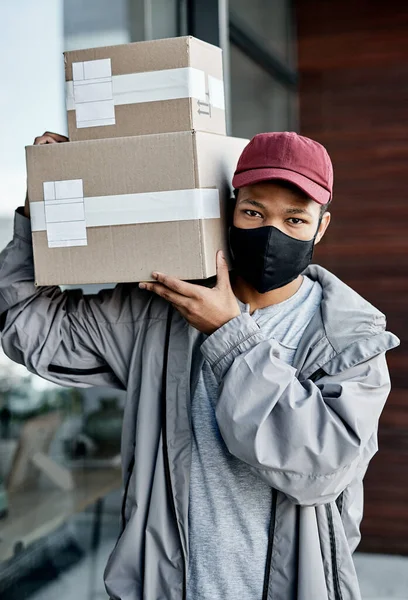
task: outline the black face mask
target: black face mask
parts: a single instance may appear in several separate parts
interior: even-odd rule
[[[244,280],[250,284],[260,293],[264,293],[282,287],[295,280],[311,262],[318,229],[312,240],[304,241],[288,236],[272,225],[253,229],[241,229],[231,225],[229,232],[229,240],[234,269]]]

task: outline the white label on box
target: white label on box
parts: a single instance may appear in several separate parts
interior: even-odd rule
[[[111,226],[119,225],[209,219],[220,218],[220,208],[219,193],[217,189],[190,189],[182,190],[114,195],[84,198],[82,202],[63,204],[36,202],[30,202],[31,223],[33,232],[47,230],[49,246],[52,247],[50,242],[66,242],[65,245],[86,245],[86,227]]]
[[[85,215],[84,202],[54,204],[45,203],[45,215],[46,223],[66,222],[81,221],[85,221]]]
[[[58,241],[50,241],[47,245],[51,248],[67,247],[76,246],[87,246],[87,241],[86,239],[78,240],[80,239],[76,240],[74,244],[71,240],[67,241],[62,240]]]
[[[112,81],[107,82],[99,79],[97,83],[90,83],[86,85],[76,85],[74,90],[75,100],[77,104],[84,102],[94,102],[104,100],[113,100]]]
[[[76,108],[77,124],[78,127],[88,127],[87,123],[91,121],[113,121],[113,125],[115,122],[115,109],[112,101],[108,101],[103,101],[87,102],[78,104]]]
[[[76,112],[76,120],[77,128],[81,128],[115,124],[115,115],[112,86],[111,58],[98,60],[81,62],[72,64],[73,74],[73,84],[69,91],[73,98],[74,105]],[[67,95],[67,109],[70,102]]]
[[[75,62],[72,64],[73,80],[77,82],[84,80],[84,63],[82,62]]]
[[[78,199],[82,200],[84,195],[83,194],[83,182],[81,178],[76,180],[64,180],[53,182],[55,187],[55,200],[62,200],[66,201]],[[48,200],[45,195],[43,199]]]
[[[43,187],[44,201],[53,200],[55,200],[55,182],[43,182]]]
[[[84,74],[84,80],[89,80],[94,79],[111,77],[112,73],[111,64],[111,58],[103,59],[83,62]]]
[[[66,180],[43,183],[44,203],[36,202],[30,203],[32,231],[47,230],[48,247],[82,246],[87,244],[87,238],[85,216],[85,209],[83,193],[83,182],[81,178],[76,180]]]
[[[73,242],[77,240],[84,240],[86,237],[86,228],[85,221],[79,221],[69,222],[63,222],[47,223],[47,237],[49,242],[58,242],[62,241],[67,242],[67,245],[77,245]]]
[[[106,77],[101,75],[108,72],[106,67],[94,70],[95,79],[85,78],[89,71],[86,63],[73,63],[73,71],[74,80],[66,82],[66,102],[67,110],[76,110],[77,128],[115,124],[115,105],[135,104],[184,98],[194,98],[199,102],[202,112],[211,116],[210,106],[225,110],[224,88],[223,81],[208,75],[208,87],[206,83],[206,75],[204,71],[190,67],[119,75]],[[88,61],[97,63],[105,61]],[[84,65],[80,68],[74,65]],[[82,78],[76,79],[77,75]]]

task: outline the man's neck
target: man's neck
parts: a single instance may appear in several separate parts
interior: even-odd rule
[[[233,277],[231,284],[235,295],[242,303],[250,305],[250,314],[252,314],[255,310],[280,303],[288,299],[298,291],[303,281],[303,276],[299,275],[294,281],[280,288],[262,294],[258,292],[249,284],[239,276]]]

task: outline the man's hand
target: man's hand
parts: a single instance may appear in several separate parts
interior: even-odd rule
[[[159,273],[152,273],[158,283],[140,283],[138,287],[154,292],[172,304],[193,327],[209,336],[226,323],[241,314],[237,301],[231,288],[227,263],[221,250],[217,254],[217,285],[212,289],[197,285],[184,282],[182,280]]]
[[[69,141],[67,137],[54,133],[50,132],[46,132],[41,136],[36,137],[34,141],[34,145],[38,145],[60,143]],[[26,217],[30,217],[30,210],[29,203],[28,192],[27,190],[25,202],[24,213]]]

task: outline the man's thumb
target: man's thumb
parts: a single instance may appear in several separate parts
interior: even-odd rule
[[[225,258],[224,254],[221,250],[217,252],[217,286],[222,285],[228,283],[229,286],[229,274],[227,262]]]

